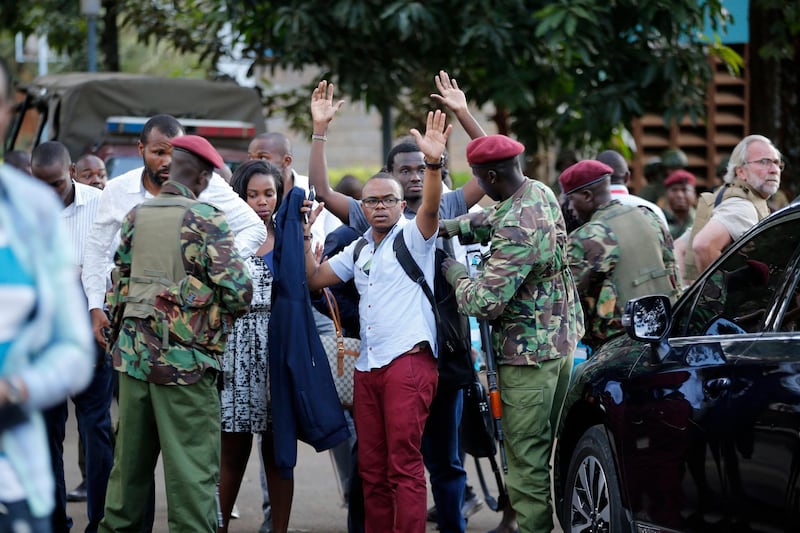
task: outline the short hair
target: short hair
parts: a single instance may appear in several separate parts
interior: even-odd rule
[[[158,114],[150,118],[145,124],[140,134],[139,140],[143,145],[147,145],[149,140],[151,131],[155,129],[170,138],[175,137],[184,132],[184,128],[176,118],[171,115],[165,114]]]
[[[264,140],[272,146],[281,148],[285,152],[281,155],[292,155],[292,148],[290,140],[283,134],[279,132],[266,132],[258,134],[254,137],[250,144],[256,140]]]
[[[770,139],[762,135],[754,134],[746,137],[736,145],[727,163],[727,170],[722,180],[727,183],[733,182],[736,176],[736,169],[744,165],[747,160],[749,145],[754,142],[762,142],[772,147],[778,154],[778,159],[783,158],[780,152]]]
[[[356,198],[360,197],[360,192],[363,184],[353,174],[345,174],[339,181],[334,188],[335,191]]]
[[[12,150],[5,153],[4,159],[5,163],[23,171],[27,172],[27,168],[30,166],[31,160],[31,155],[27,151],[21,150]]]
[[[627,175],[630,171],[627,162],[620,152],[609,149],[598,154],[595,158],[596,161],[599,161],[607,165],[612,168],[611,183],[614,184],[625,184]]]
[[[275,209],[275,213],[280,206],[283,196],[284,187],[283,182],[283,177],[279,168],[270,162],[261,160],[249,160],[237,166],[231,177],[230,184],[233,189],[243,200],[247,201],[247,188],[253,175],[258,174],[264,174],[273,177],[275,181],[277,198]]]
[[[371,181],[380,179],[389,180],[395,183],[400,193],[400,199],[404,198],[403,193],[404,195],[403,187],[399,180],[392,174],[384,171],[380,171],[367,179],[365,185]]]
[[[48,141],[38,145],[33,151],[31,155],[31,167],[50,166],[56,164],[61,164],[68,168],[71,163],[71,159],[67,147],[62,143],[58,141]]]
[[[385,168],[390,173],[394,167],[394,158],[399,153],[421,152],[421,151],[417,144],[412,142],[401,142],[392,147],[387,156]]]

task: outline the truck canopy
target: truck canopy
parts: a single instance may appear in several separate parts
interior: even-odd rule
[[[166,78],[126,73],[69,73],[41,76],[19,89],[24,95],[15,121],[11,129],[8,148],[15,148],[23,119],[33,110],[38,111],[36,131],[31,147],[48,140],[58,140],[67,146],[74,161],[83,154],[96,152],[103,144],[119,142],[119,133],[107,132],[107,119],[114,116],[147,117],[162,113],[170,114],[180,119],[198,119],[252,122],[256,135],[265,131],[265,122],[260,97],[255,89],[240,86],[233,82],[212,81],[180,78]],[[220,147],[246,151],[250,139],[236,138],[211,140]]]

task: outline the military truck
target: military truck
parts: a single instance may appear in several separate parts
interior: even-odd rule
[[[17,88],[20,98],[5,144],[6,150],[19,149],[29,151],[41,142],[56,140],[66,144],[74,161],[87,152],[95,154],[105,160],[109,178],[142,165],[136,144],[143,125],[151,115],[167,113],[179,119],[188,133],[204,136],[214,145],[231,168],[247,159],[247,147],[252,138],[266,129],[260,96],[256,89],[243,87],[233,82],[178,78],[166,78],[130,73],[86,73],[82,72],[41,76]]]

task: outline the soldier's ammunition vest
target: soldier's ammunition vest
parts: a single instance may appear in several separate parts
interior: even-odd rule
[[[153,330],[161,339],[161,350],[168,350],[174,344],[199,350],[210,359],[201,361],[217,368],[213,355],[224,353],[226,335],[223,326],[223,312],[215,297],[215,292],[200,279],[185,272],[181,236],[185,212],[198,202],[184,197],[176,196],[172,198],[156,198],[139,205],[133,239],[131,274],[128,294],[123,299],[125,306],[123,317],[133,317],[152,320]]]
[[[172,198],[154,198],[143,203],[137,209],[132,246],[131,271],[128,294],[124,299],[125,305],[123,317],[150,318],[154,316],[154,303],[157,294],[174,285],[186,276],[181,248],[181,235],[182,223],[186,212],[196,201],[183,197],[176,196]]]
[[[693,241],[695,237],[711,219],[714,209],[721,203],[730,198],[736,197],[748,200],[753,204],[757,212],[759,221],[766,217],[769,213],[767,202],[744,181],[737,179],[730,183],[726,184],[716,192],[710,192],[702,193],[699,197],[694,221],[687,247],[682,275],[685,286],[699,278],[700,273],[697,268],[693,248]]]
[[[617,237],[620,250],[620,258],[613,271],[612,278],[617,294],[617,300],[622,308],[629,299],[645,295],[660,294],[668,295],[673,303],[678,293],[669,277],[670,272],[663,260],[662,239],[636,206],[620,205],[601,215],[599,219],[609,227]]]

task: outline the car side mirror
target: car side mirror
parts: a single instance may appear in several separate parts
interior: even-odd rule
[[[643,342],[655,342],[660,340],[667,331],[670,320],[670,302],[667,296],[660,295],[646,296],[633,299],[627,302],[622,318],[622,325],[632,339]]]

